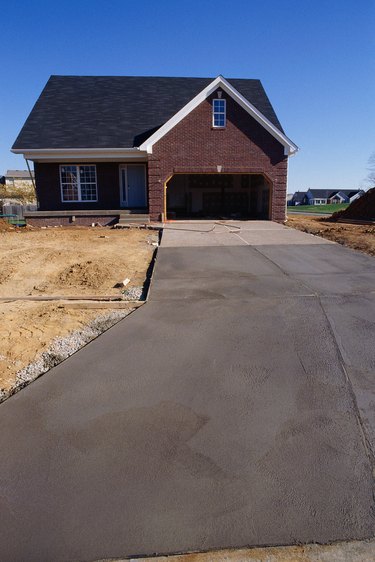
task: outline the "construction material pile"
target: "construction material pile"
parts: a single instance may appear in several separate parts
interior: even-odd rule
[[[356,220],[375,221],[375,187],[366,192],[366,193],[359,198],[354,201],[344,210],[337,212],[332,215],[333,220],[345,219]]]

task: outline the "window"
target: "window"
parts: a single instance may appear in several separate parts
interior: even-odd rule
[[[61,194],[62,200],[64,202],[81,202],[88,201],[92,202],[97,201],[96,165],[62,165],[60,168]]]
[[[213,102],[213,127],[220,128],[224,128],[226,125],[226,100],[224,99],[214,99]]]

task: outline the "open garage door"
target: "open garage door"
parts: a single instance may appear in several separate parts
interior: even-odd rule
[[[243,218],[270,219],[271,195],[271,184],[262,174],[226,174],[218,173],[216,174],[176,174],[168,181],[166,190],[167,202],[167,219],[204,218],[226,218],[239,219]]]

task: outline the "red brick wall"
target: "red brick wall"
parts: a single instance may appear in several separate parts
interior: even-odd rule
[[[149,186],[149,209],[151,220],[159,220],[164,208],[164,182],[175,172],[217,173],[217,165],[222,166],[222,173],[264,173],[272,182],[272,200],[271,219],[277,221],[285,221],[286,203],[287,158],[284,154],[284,147],[231,98],[223,92],[222,97],[227,99],[227,123],[225,129],[212,129],[212,98],[217,97],[216,93],[203,102],[153,146],[153,154],[149,156],[148,174]]]

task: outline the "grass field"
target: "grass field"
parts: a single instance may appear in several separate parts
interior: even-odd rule
[[[347,208],[349,204],[338,204],[316,205],[304,205],[290,206],[287,208],[287,212],[316,213],[333,213]]]

